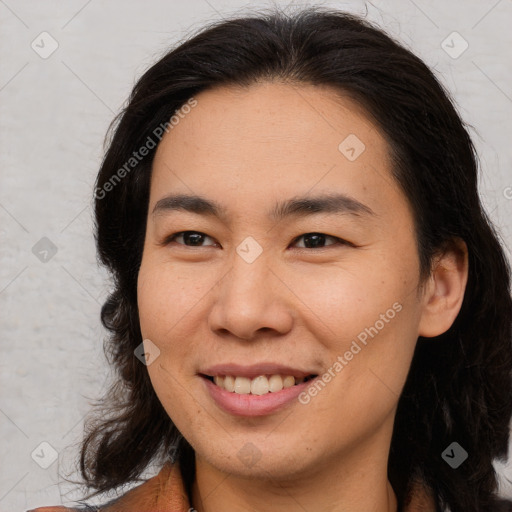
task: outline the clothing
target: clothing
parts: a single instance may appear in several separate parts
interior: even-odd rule
[[[171,464],[170,462],[165,464],[157,475],[127,492],[123,495],[99,507],[77,508],[69,508],[61,506],[41,507],[29,512],[196,512],[190,505],[179,468],[177,463]],[[409,503],[405,505],[404,512],[436,512],[436,507],[433,499],[421,488],[417,487]]]
[[[128,491],[123,495],[99,507],[85,508],[69,508],[61,506],[40,507],[28,512],[152,512],[194,512],[190,507],[178,464],[166,463],[157,475]]]

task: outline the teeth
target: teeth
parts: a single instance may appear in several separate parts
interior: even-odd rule
[[[295,378],[292,376],[286,376],[283,380],[283,387],[286,388],[290,387],[294,385],[295,385]]]
[[[266,376],[259,376],[252,380],[250,384],[250,390],[251,394],[256,395],[261,395],[269,393],[270,389],[269,382]]]
[[[290,375],[282,376],[277,374],[269,376],[262,375],[257,377],[252,380],[248,378],[239,376],[215,376],[213,379],[216,385],[230,392],[234,392],[240,394],[264,395],[270,392],[277,392],[305,381],[305,378],[296,378]]]
[[[225,376],[224,379],[223,385],[226,390],[232,392],[236,391],[235,390],[235,379],[231,376]]]
[[[271,392],[275,392],[279,391],[283,389],[283,380],[281,376],[279,375],[272,375],[269,380],[269,389]]]
[[[236,377],[235,379],[235,383],[234,387],[235,392],[239,394],[246,394],[250,393],[251,389],[251,380],[247,378],[243,377]]]

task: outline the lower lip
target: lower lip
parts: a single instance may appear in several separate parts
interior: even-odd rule
[[[234,392],[230,392],[218,386],[205,377],[201,377],[205,384],[210,395],[217,404],[219,406],[229,413],[239,416],[250,416],[250,417],[267,415],[275,411],[297,399],[298,395],[308,387],[314,380],[314,379],[283,389],[277,392],[270,392],[263,395],[241,394]]]

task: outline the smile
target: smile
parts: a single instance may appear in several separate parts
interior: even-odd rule
[[[298,372],[297,376],[291,375],[287,372],[281,373],[262,373],[258,374],[251,371],[245,371],[246,375],[238,375],[243,371],[232,372],[224,370],[216,371],[214,376],[203,373],[199,375],[205,386],[206,393],[220,409],[232,415],[240,417],[250,417],[265,416],[280,411],[286,406],[290,406],[298,401],[298,396],[309,386],[312,379],[319,377],[315,374],[309,374]]]
[[[219,387],[229,392],[241,394],[245,395],[248,394],[261,396],[270,393],[275,393],[285,389],[310,380],[317,375],[312,375],[305,377],[295,377],[291,375],[283,375],[275,374],[273,375],[261,375],[252,379],[240,376],[225,375],[227,376],[218,375],[214,377],[208,376],[204,376],[209,380]]]

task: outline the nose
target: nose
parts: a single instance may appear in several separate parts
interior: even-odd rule
[[[247,262],[236,253],[231,269],[224,276],[217,285],[215,299],[209,317],[209,328],[217,334],[224,337],[230,334],[235,337],[246,340],[254,340],[260,336],[265,337],[283,335],[291,330],[293,322],[293,314],[291,299],[293,295],[274,270],[269,267],[267,259],[262,255],[251,263]]]

